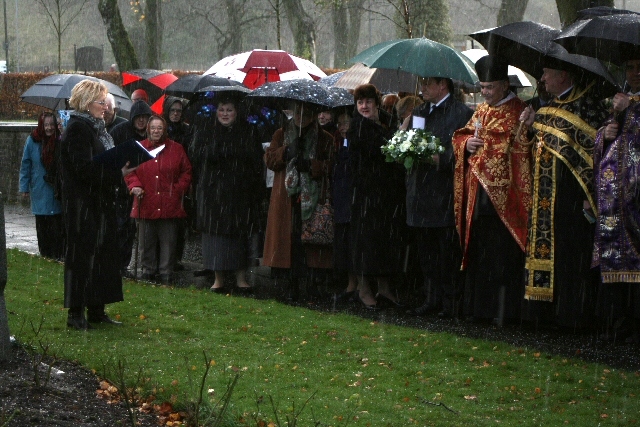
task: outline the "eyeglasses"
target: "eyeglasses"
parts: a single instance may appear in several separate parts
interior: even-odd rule
[[[153,126],[148,129],[151,131],[163,131],[164,129],[165,128],[161,126],[159,127],[155,127]]]
[[[99,104],[99,105],[104,107],[105,105],[106,107],[107,103],[106,101],[93,101],[94,103]]]
[[[183,110],[181,109],[176,109],[172,108],[168,111],[171,113],[182,113]]]

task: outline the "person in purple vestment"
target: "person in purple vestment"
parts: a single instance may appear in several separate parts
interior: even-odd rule
[[[613,99],[613,115],[607,123],[598,133],[594,150],[594,169],[596,185],[597,211],[593,259],[593,266],[600,266],[601,286],[599,294],[599,313],[604,322],[605,332],[602,337],[614,340],[626,339],[637,342],[640,318],[640,59],[627,61],[625,68],[629,93],[617,93]]]

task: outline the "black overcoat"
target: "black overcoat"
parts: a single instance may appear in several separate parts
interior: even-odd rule
[[[262,159],[263,153],[261,145],[254,137],[252,127],[245,122],[237,122],[231,127],[222,126],[217,121],[208,123],[198,132],[192,157],[195,174],[198,178],[196,197],[197,203],[197,226],[200,231],[211,234],[233,236],[246,236],[259,232],[259,219],[261,206],[265,193],[265,185],[262,177],[264,168]]]
[[[419,162],[406,177],[406,187],[407,225],[414,227],[441,227],[454,226],[455,222],[453,210],[453,181],[455,160],[451,141],[454,131],[464,127],[472,116],[473,111],[451,95],[429,113],[431,103],[427,102],[415,108],[411,116],[425,117],[425,129],[440,139],[441,144],[445,148],[445,152],[439,155],[438,165]]]
[[[72,116],[64,133],[60,144],[61,192],[63,215],[67,237],[67,245],[64,274],[65,286],[64,307],[69,308],[107,304],[123,300],[122,283],[120,272],[117,237],[117,226],[115,206],[115,190],[123,181],[121,170],[105,169],[92,161],[93,157],[105,150],[90,122],[80,117]]]
[[[403,165],[386,162],[380,147],[387,143],[394,133],[380,124],[355,113],[347,135],[349,142],[350,157],[352,176],[353,196],[351,210],[350,235],[354,271],[358,274],[373,275],[386,275],[402,272],[402,263],[406,250],[405,183],[405,171]]]

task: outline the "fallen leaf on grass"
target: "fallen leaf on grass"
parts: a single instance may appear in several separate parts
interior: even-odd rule
[[[464,396],[465,400],[477,400],[477,396],[475,395],[466,395]]]

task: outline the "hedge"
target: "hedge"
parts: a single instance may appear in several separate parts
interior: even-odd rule
[[[27,103],[20,101],[20,96],[30,87],[37,82],[54,73],[30,73],[12,73],[0,74],[0,120],[6,121],[13,120],[37,120],[38,115],[45,108]],[[120,87],[122,83],[121,72],[91,72],[86,74],[114,83]],[[173,70],[170,72],[178,77],[194,73],[180,70]],[[328,75],[341,70],[333,69],[323,69]]]

